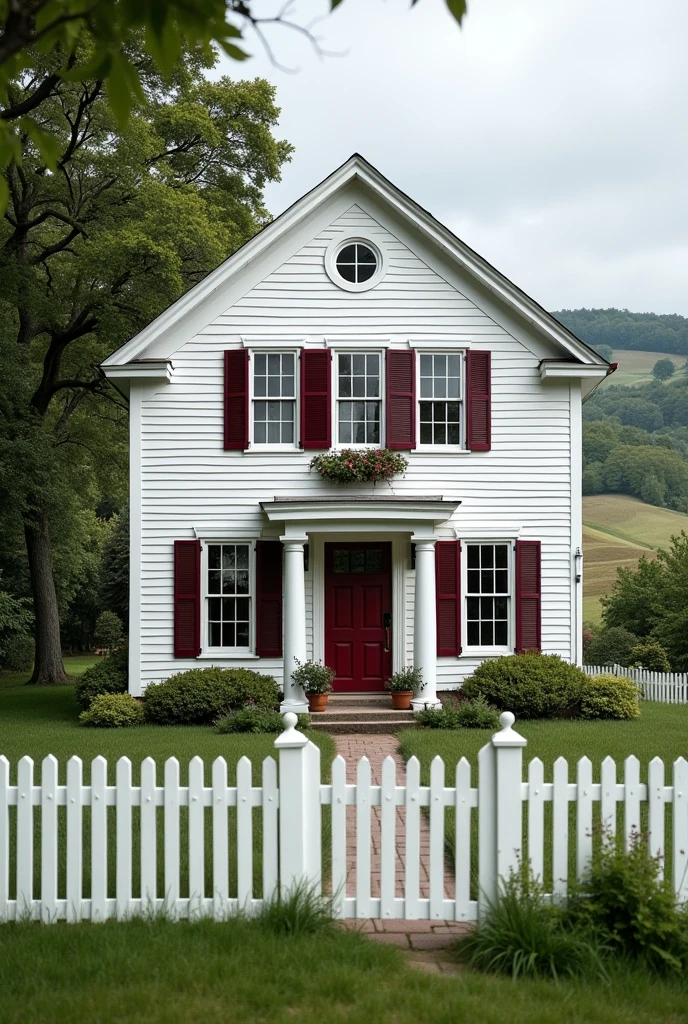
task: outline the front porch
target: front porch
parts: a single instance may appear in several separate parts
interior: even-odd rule
[[[459,501],[447,501],[441,496],[398,497],[348,496],[324,499],[280,498],[260,504],[269,524],[263,535],[267,537],[273,529],[284,547],[284,699],[281,711],[306,712],[307,703],[303,690],[290,679],[296,664],[307,660],[309,625],[312,632],[312,659],[332,664],[338,673],[335,690],[380,693],[387,677],[410,662],[422,672],[423,688],[414,699],[414,708],[439,706],[436,690],[437,633],[436,628],[435,548],[440,530],[458,508]],[[414,545],[414,585],[412,626],[408,621],[408,577]],[[306,548],[313,592],[308,612],[305,569]]]

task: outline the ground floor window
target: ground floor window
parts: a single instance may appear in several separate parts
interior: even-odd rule
[[[251,631],[252,581],[250,544],[237,543],[210,543],[207,549],[206,594],[207,643],[210,648],[249,648]]]
[[[510,545],[503,543],[476,543],[466,545],[466,646],[471,647],[507,647],[509,643],[509,617],[511,592]]]

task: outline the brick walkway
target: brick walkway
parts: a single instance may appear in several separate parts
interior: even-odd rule
[[[469,927],[461,922],[421,920],[416,921],[360,920],[352,919],[345,922],[346,927],[359,929],[375,941],[396,945],[407,951],[411,960],[428,970],[454,972],[455,966],[446,962],[435,952],[447,947]],[[397,765],[397,780],[402,781],[405,777],[405,764],[398,752],[396,736],[387,734],[355,735],[336,735],[337,752],[347,761],[347,782],[355,782],[356,765],[362,756],[367,756],[371,765],[372,784],[380,785],[383,760],[391,754]],[[373,807],[371,821],[371,895],[376,898],[380,893],[380,807]],[[347,812],[347,895],[355,895],[356,842],[355,827],[355,807],[349,806]],[[398,806],[396,837],[396,896],[402,896],[405,864],[405,809]],[[429,898],[429,830],[426,816],[422,815],[420,843],[420,897]],[[445,896],[451,900],[454,896],[454,883],[450,867],[445,861]]]

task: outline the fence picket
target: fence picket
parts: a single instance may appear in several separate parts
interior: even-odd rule
[[[132,807],[133,803],[132,782],[132,765],[128,757],[124,756],[117,761],[116,770],[116,915],[119,920],[125,920],[131,912],[132,891],[133,844],[132,823]]]
[[[47,755],[42,762],[41,798],[41,916],[44,923],[50,923],[56,919],[57,909],[58,824],[57,797],[58,773],[58,764],[54,755]]]
[[[681,756],[673,764],[673,877],[674,889],[678,902],[682,904],[688,901],[688,761]]]
[[[141,764],[141,780],[140,843],[141,865],[140,873],[141,883],[141,905],[144,912],[153,913],[157,910],[157,869],[156,788],[156,765],[154,760],[148,756]]]
[[[4,755],[0,755],[0,923],[9,920],[9,899],[10,895],[9,876],[10,852],[10,826],[9,803],[10,769],[9,761]]]
[[[83,767],[81,758],[74,756],[67,762],[66,785],[66,817],[67,839],[66,884],[66,920],[74,923],[82,919],[83,876],[83,814],[82,805]]]
[[[470,904],[471,860],[471,765],[463,756],[456,766],[455,783],[455,856],[454,864],[455,882],[455,920],[460,921],[468,920]]]
[[[616,834],[617,808],[616,785],[616,764],[612,758],[608,756],[602,761],[601,770],[601,826],[605,834],[612,839]]]
[[[239,907],[250,912],[253,895],[253,828],[252,805],[252,764],[246,756],[242,756],[237,765],[237,879]]]
[[[365,756],[358,762],[357,771],[356,810],[356,915],[362,918],[371,916],[370,900],[371,896],[371,771],[369,759]]]
[[[18,768],[17,845],[17,917],[31,917],[33,900],[34,851],[33,778],[34,763],[30,757],[25,756],[19,761]]]
[[[213,903],[215,919],[221,919],[226,914],[229,896],[229,853],[227,805],[227,765],[224,757],[218,757],[212,764],[212,819],[213,841]]]
[[[578,761],[577,770],[577,803],[576,826],[576,869],[577,879],[581,880],[592,860],[592,835],[593,813],[592,786],[592,764],[589,758],[583,757]]]
[[[430,917],[435,920],[444,918],[444,823],[445,816],[444,805],[445,767],[442,759],[439,755],[434,757],[431,765],[430,788],[430,846],[429,850],[430,898]]]
[[[406,857],[405,872],[405,918],[417,920],[420,916],[419,898],[420,894],[420,764],[416,756],[412,756],[406,764],[406,784],[405,801],[406,815],[405,848]]]
[[[625,849],[629,850],[641,830],[640,807],[640,765],[637,757],[631,755],[624,760],[624,821]]]
[[[346,763],[342,755],[336,755],[332,765],[332,809],[331,813],[332,833],[332,888],[333,910],[336,917],[343,917],[346,894],[347,854],[346,802]]]
[[[189,864],[189,918],[193,919],[202,913],[205,888],[205,812],[204,789],[204,764],[200,757],[194,756],[189,763],[189,793],[188,832]]]
[[[565,897],[568,889],[569,816],[568,793],[568,763],[562,756],[554,762],[553,775],[553,890],[555,897]]]
[[[381,777],[380,840],[380,894],[381,904],[380,913],[382,919],[395,918],[396,849],[396,764],[393,757],[387,756],[383,761]]]
[[[179,762],[174,756],[165,761],[164,774],[164,902],[167,914],[173,919],[177,916],[177,908],[180,890],[180,800],[179,793],[180,779]]]
[[[680,704],[688,704],[688,673],[666,673],[638,668],[630,668],[617,665],[609,666],[597,666],[583,665],[583,671],[589,676],[595,676],[603,674],[609,674],[633,680],[638,685],[643,700]]]
[[[93,759],[91,769],[91,919],[100,923],[107,918],[107,808],[106,797],[107,775],[107,762],[101,755]]]
[[[648,803],[648,848],[651,856],[659,856],[659,877],[664,878],[665,804],[664,796],[665,774],[664,763],[659,757],[655,757],[649,764],[647,789]]]
[[[541,883],[544,878],[544,768],[543,763],[539,758],[535,758],[530,761],[528,768],[528,859],[533,877]]]
[[[262,899],[270,902],[275,896],[278,885],[278,804],[277,764],[273,756],[268,756],[263,760],[262,769],[262,836],[263,850]]]

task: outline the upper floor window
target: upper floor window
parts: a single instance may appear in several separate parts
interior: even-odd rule
[[[461,357],[457,354],[435,353],[420,353],[419,365],[419,439],[421,445],[444,446],[459,446],[461,441]]]
[[[379,445],[381,441],[381,415],[382,409],[381,386],[381,358],[379,353],[339,353],[337,357],[337,438],[339,445]]]
[[[274,352],[264,353],[258,352],[253,354],[253,441],[255,445],[295,445],[296,395],[296,357],[294,352]]]

